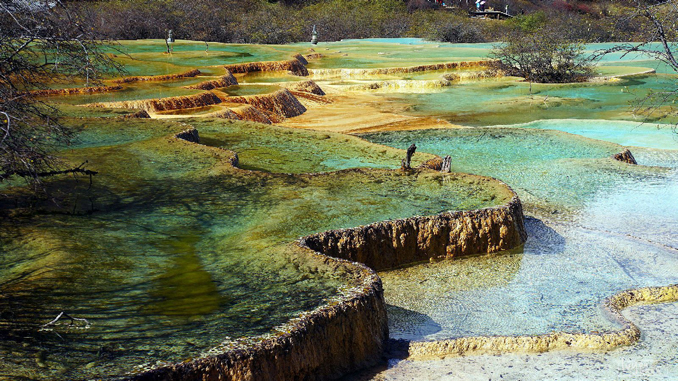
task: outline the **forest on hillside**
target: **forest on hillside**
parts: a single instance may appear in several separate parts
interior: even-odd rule
[[[531,31],[545,27],[558,31],[569,39],[584,42],[633,41],[645,39],[642,22],[633,17],[636,1],[618,2],[595,0],[489,0],[485,7],[509,12],[514,18],[503,21],[469,17],[469,11],[475,8],[475,0],[452,0],[447,4],[426,0],[286,0],[273,1],[261,0],[103,0],[99,1],[67,1],[67,6],[77,9],[92,29],[110,39],[166,38],[168,30],[173,30],[175,38],[205,41],[244,43],[267,43],[280,44],[310,40],[312,26],[317,25],[320,41],[333,41],[352,38],[383,38],[416,37],[447,42],[482,42],[497,41],[511,31]]]

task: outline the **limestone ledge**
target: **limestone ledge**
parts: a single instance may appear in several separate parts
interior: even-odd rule
[[[258,72],[279,71],[286,71],[298,76],[308,76],[308,71],[304,65],[295,55],[293,59],[280,61],[272,61],[254,62],[233,64],[225,65],[224,67],[231,72],[239,74],[242,73]]]
[[[603,307],[611,320],[619,324],[622,328],[616,331],[584,333],[576,333],[558,332],[549,334],[529,336],[490,336],[466,337],[454,339],[425,342],[409,342],[409,359],[424,359],[477,354],[528,353],[540,353],[548,351],[565,349],[588,350],[610,350],[620,346],[633,344],[640,339],[640,329],[621,314],[621,310],[634,305],[644,303],[661,303],[678,301],[678,284],[661,287],[649,287],[624,291],[608,298],[603,301]]]

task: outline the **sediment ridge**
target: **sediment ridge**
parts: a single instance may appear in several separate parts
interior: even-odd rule
[[[208,90],[212,90],[218,88],[222,88],[230,86],[238,85],[238,81],[229,70],[226,70],[226,74],[218,79],[202,82],[195,85],[187,86],[185,88],[191,89]]]
[[[493,336],[465,337],[456,339],[425,342],[409,342],[409,359],[421,359],[478,354],[527,353],[540,353],[548,351],[566,349],[591,350],[610,350],[620,346],[633,344],[640,339],[640,330],[635,324],[624,317],[620,312],[625,308],[642,303],[661,303],[678,301],[678,284],[661,287],[649,287],[624,291],[608,298],[603,301],[603,307],[612,321],[619,324],[622,328],[616,331],[584,333],[576,333],[558,332],[544,335],[524,336]]]
[[[281,89],[269,94],[260,95],[227,97],[225,101],[232,103],[239,103],[248,104],[255,107],[264,113],[274,122],[279,122],[286,118],[294,117],[303,114],[307,110],[289,90],[285,89]]]
[[[415,66],[411,67],[381,68],[355,69],[315,69],[309,70],[309,75],[314,77],[327,78],[339,77],[346,78],[356,78],[373,76],[378,75],[384,75],[401,74],[441,70],[461,69],[485,67],[494,61],[488,60],[482,60],[480,61],[464,61]]]
[[[74,88],[54,89],[50,89],[34,90],[27,92],[31,95],[36,97],[57,96],[79,95],[109,92],[115,91],[122,90],[123,87],[119,85],[113,86],[104,86],[86,87]]]
[[[122,108],[143,110],[151,112],[165,111],[210,106],[223,102],[217,95],[211,92],[204,92],[198,94],[187,96],[182,96],[154,99],[135,100],[129,101],[108,102],[94,103],[82,105],[86,107],[109,108]]]
[[[113,80],[114,83],[128,83],[144,81],[165,81],[186,78],[194,77],[202,73],[198,69],[194,69],[189,71],[181,73],[164,75],[146,76],[133,76],[121,78]]]
[[[302,62],[298,58],[281,61],[273,61],[255,62],[235,64],[226,65],[223,67],[233,73],[248,73],[253,72],[276,71],[287,71],[298,76],[308,76],[308,71]]]

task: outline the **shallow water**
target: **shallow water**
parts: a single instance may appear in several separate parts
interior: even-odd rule
[[[451,381],[461,380],[465,381],[510,380],[522,381],[541,380],[571,380],[576,381],[584,379],[613,380],[673,380],[678,370],[678,359],[675,348],[678,344],[673,334],[678,328],[678,304],[669,304],[634,306],[623,312],[626,317],[637,323],[642,332],[641,340],[635,345],[603,353],[564,351],[535,354],[524,354],[486,355],[448,358],[443,360],[409,361],[391,360],[388,369],[374,371],[370,374],[347,379],[360,380],[375,379],[385,381],[433,379]]]
[[[534,84],[519,82],[509,78],[491,79],[480,82],[463,82],[431,93],[392,94],[388,98],[411,105],[409,111],[412,115],[433,116],[458,124],[476,126],[525,123],[545,119],[596,119],[642,121],[644,116],[634,114],[634,104],[647,95],[651,89],[658,91],[675,89],[676,75],[649,75],[628,78],[606,83],[593,83],[556,85]],[[675,123],[675,115],[663,121],[667,123]],[[658,117],[661,113],[655,113],[654,117]]]
[[[624,289],[678,283],[678,242],[674,234],[678,224],[678,151],[652,148],[632,148],[639,163],[661,167],[633,166],[615,162],[607,157],[609,152],[620,151],[621,146],[555,131],[540,130],[557,125],[564,130],[621,142],[638,142],[641,138],[644,145],[664,147],[672,142],[670,129],[652,130],[653,126],[632,127],[631,123],[569,120],[562,124],[545,121],[520,126],[379,133],[363,136],[369,140],[398,148],[413,140],[423,151],[452,156],[454,169],[497,177],[507,182],[526,203],[527,213],[538,217],[526,221],[529,238],[520,252],[458,260],[442,264],[423,265],[379,274],[384,279],[386,300],[396,318],[390,320],[391,337],[419,340],[439,339],[463,336],[490,335],[539,334],[556,331],[579,332],[603,331],[617,328],[603,314],[600,305],[602,299]]]
[[[259,336],[305,311],[314,309],[352,284],[353,280],[329,268],[306,269],[306,259],[290,243],[301,236],[334,228],[354,227],[381,220],[435,214],[445,210],[472,209],[504,203],[510,195],[503,189],[477,185],[474,178],[451,180],[436,172],[409,175],[396,171],[350,171],[313,176],[274,175],[231,171],[208,175],[216,163],[209,150],[202,154],[195,145],[173,146],[163,137],[186,128],[180,122],[76,120],[72,123],[86,123],[78,146],[62,154],[75,162],[88,157],[88,168],[99,171],[90,190],[85,187],[75,197],[64,201],[77,215],[67,215],[63,209],[42,215],[19,217],[2,231],[3,263],[0,276],[4,281],[0,306],[4,318],[0,328],[3,337],[2,354],[1,372],[36,379],[64,379],[118,376],[138,365],[181,361],[198,355],[230,338]],[[244,125],[221,120],[207,123],[201,131],[229,148],[229,139],[245,152],[243,163],[277,161],[269,170],[308,171],[319,166],[306,164],[304,157],[294,152],[296,141],[315,142],[322,169],[333,170],[350,166],[336,159],[325,147],[354,145],[357,152],[374,147],[355,138],[270,127],[256,126],[256,133]],[[92,325],[87,330],[60,325],[44,332],[38,329],[63,311],[76,318],[86,318]],[[261,145],[261,137],[268,137],[270,146],[278,149],[265,156],[244,148]],[[366,166],[387,167],[389,155],[362,157]],[[141,132],[120,140],[120,132],[133,127]],[[55,193],[68,184],[50,183]]]

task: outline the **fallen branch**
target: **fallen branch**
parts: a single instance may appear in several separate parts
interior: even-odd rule
[[[72,327],[76,321],[84,322],[86,326],[82,327],[75,327],[81,329],[87,329],[91,327],[91,325],[87,319],[81,318],[77,318],[73,317],[62,311],[56,318],[49,322],[43,325],[40,329],[40,331],[45,330],[51,330],[50,326],[55,326],[59,320],[63,317],[70,319],[70,323],[69,323],[68,327]]]

